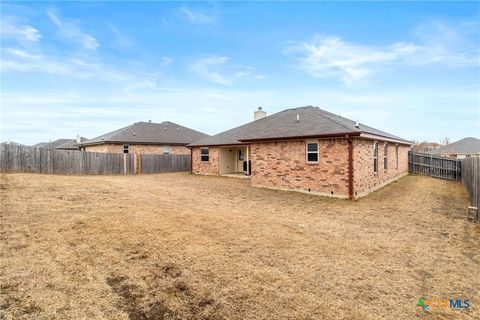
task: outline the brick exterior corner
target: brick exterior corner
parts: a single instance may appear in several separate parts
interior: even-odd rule
[[[294,191],[339,198],[349,198],[348,157],[348,141],[344,138],[336,138],[332,139],[316,139],[252,143],[251,148],[251,157],[252,168],[251,185],[257,187]],[[353,194],[354,198],[362,197],[403,176],[408,173],[408,157],[409,145],[398,144],[398,168],[395,149],[397,144],[388,142],[387,169],[384,169],[384,141],[378,141],[378,172],[374,174],[373,163],[373,140],[355,138],[352,143],[353,147]],[[209,162],[201,162],[200,157],[200,148],[195,146],[192,150],[192,168],[194,173],[219,175],[219,147],[210,147]],[[319,163],[306,163],[306,142],[317,141],[319,145]]]

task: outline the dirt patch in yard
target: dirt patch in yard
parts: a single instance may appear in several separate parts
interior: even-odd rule
[[[460,183],[419,176],[408,176],[356,202],[289,192],[252,188],[246,179],[178,174],[131,176],[66,176],[22,174],[2,174],[0,187],[1,213],[0,318],[11,319],[333,319],[480,319],[480,227],[466,221],[467,195]],[[426,313],[415,308],[419,296],[428,299],[462,298],[471,300],[470,310],[432,310]]]

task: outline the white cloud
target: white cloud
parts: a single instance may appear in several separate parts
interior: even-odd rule
[[[340,37],[332,36],[322,36],[316,35],[312,40],[295,43],[286,49],[284,53],[298,56],[300,68],[315,77],[321,78],[328,77],[336,77],[348,84],[368,76],[376,70],[388,65],[413,65],[422,66],[432,64],[443,64],[453,66],[480,65],[478,45],[469,37],[465,37],[456,29],[439,23],[432,25],[424,26],[416,30],[417,37],[421,41],[413,42],[397,42],[390,45],[381,46],[365,45],[346,41]]]
[[[197,9],[190,8],[184,5],[179,10],[180,12],[190,23],[198,25],[209,25],[216,24],[217,20],[216,16],[211,14],[208,14],[204,12]]]
[[[89,34],[81,30],[78,25],[79,23],[78,21],[70,19],[62,20],[57,13],[52,10],[48,10],[47,14],[51,21],[55,24],[58,29],[60,35],[65,38],[74,42],[78,42],[85,48],[90,50],[94,50],[100,46],[96,38]]]
[[[11,38],[21,42],[23,41],[34,42],[40,40],[41,36],[39,30],[27,24],[20,23],[16,18],[12,17],[2,17],[1,26],[1,31],[2,37]]]
[[[157,74],[153,72],[143,72],[135,68],[129,71],[125,66],[121,68],[95,61],[94,62],[72,57],[59,57],[37,53],[33,53],[23,50],[12,48],[2,48],[2,54],[1,73],[35,73],[48,74],[62,76],[67,76],[74,79],[100,81],[119,84],[127,86],[140,81],[151,81],[151,78],[156,78]]]
[[[164,67],[169,65],[173,63],[174,61],[174,59],[170,57],[163,56],[162,58],[161,56],[161,66],[165,66]]]
[[[199,77],[212,82],[224,85],[231,85],[236,81],[242,78],[249,77],[256,79],[262,79],[263,75],[254,75],[255,68],[243,65],[232,65],[228,64],[229,60],[229,57],[216,55],[212,55],[207,57],[196,60],[192,65],[192,69]]]

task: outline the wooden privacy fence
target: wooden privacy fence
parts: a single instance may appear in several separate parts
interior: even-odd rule
[[[98,175],[110,175],[144,173],[176,172],[183,171],[190,171],[190,155],[143,155],[111,153],[98,153],[69,150],[62,150],[38,148],[8,144],[0,144],[0,172],[17,172],[59,174]]]
[[[478,209],[480,206],[480,158],[479,157],[475,158],[466,158],[461,160],[462,170],[462,181],[465,187],[469,191],[471,201],[473,206],[477,208],[476,219],[480,222],[480,213]]]
[[[191,170],[191,155],[173,155],[147,154],[143,154],[137,156],[141,159],[139,160],[140,165],[137,171],[139,173],[149,173],[172,172],[185,172]]]
[[[409,152],[409,173],[417,173],[445,179],[454,180],[460,180],[461,176],[462,165],[460,160],[452,158],[449,158],[418,153]]]

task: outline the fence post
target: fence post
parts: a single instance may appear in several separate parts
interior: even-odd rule
[[[134,163],[134,173],[137,174],[141,174],[142,169],[141,166],[141,159],[142,155],[140,154],[135,154]]]

